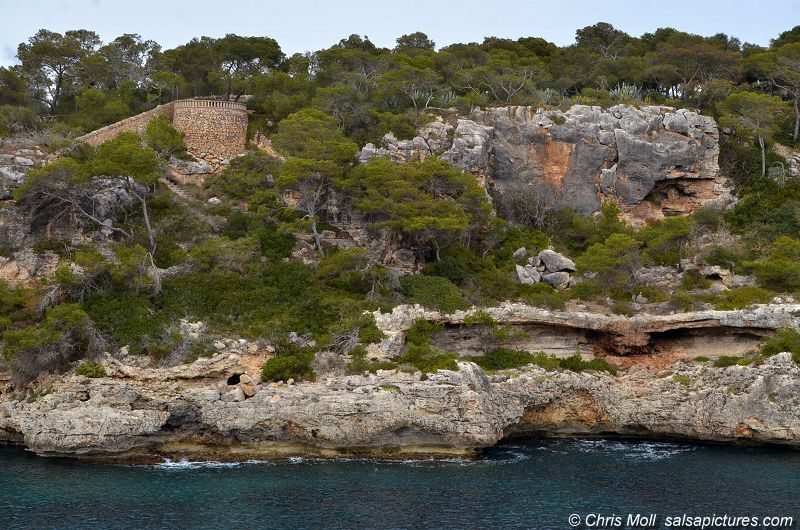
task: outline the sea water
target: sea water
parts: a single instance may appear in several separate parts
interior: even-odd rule
[[[655,515],[656,527],[664,528],[668,517],[724,515],[737,516],[791,516],[800,528],[800,452],[777,448],[717,446],[601,439],[534,440],[508,442],[486,451],[478,460],[418,460],[400,461],[291,459],[286,461],[232,463],[167,461],[159,465],[117,465],[35,457],[18,449],[0,448],[0,528],[370,528],[571,528],[569,516],[580,516],[579,528],[620,527],[598,525],[599,517],[626,517],[630,514]]]

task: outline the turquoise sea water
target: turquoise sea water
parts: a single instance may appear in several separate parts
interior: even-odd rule
[[[800,529],[800,452],[782,449],[687,445],[669,443],[594,439],[512,441],[487,451],[480,460],[383,462],[364,460],[338,461],[293,459],[287,462],[230,464],[171,462],[155,466],[109,465],[37,458],[16,449],[0,448],[0,528],[528,528],[570,528],[566,520],[570,514],[625,515],[629,513],[657,514],[658,527],[663,527],[666,516],[723,514],[792,516]]]

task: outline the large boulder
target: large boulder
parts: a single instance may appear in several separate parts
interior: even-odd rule
[[[569,283],[570,277],[567,272],[555,272],[542,275],[541,280],[545,283],[554,287],[567,287]]]
[[[538,282],[541,278],[541,273],[533,267],[529,266],[524,267],[516,264],[516,278],[518,282],[524,285],[530,285]]]
[[[13,198],[13,191],[17,188],[21,186],[24,181],[25,174],[11,167],[0,167],[0,200]]]
[[[540,252],[538,256],[542,263],[544,264],[547,271],[552,273],[564,271],[569,272],[575,272],[575,264],[572,260],[561,254],[550,249],[547,249]]]

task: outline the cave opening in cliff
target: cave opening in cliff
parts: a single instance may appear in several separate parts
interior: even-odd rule
[[[650,339],[653,346],[653,353],[657,355],[675,355],[685,358],[705,357],[712,358],[723,356],[741,356],[756,350],[765,336],[770,334],[769,330],[754,328],[734,328],[723,326],[696,328],[683,328],[650,333]]]
[[[227,385],[236,385],[240,383],[240,378],[241,374],[235,373],[228,377],[227,381]]]

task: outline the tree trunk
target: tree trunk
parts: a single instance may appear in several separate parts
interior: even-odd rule
[[[317,225],[316,221],[313,216],[311,219],[311,226],[312,232],[317,250],[321,257],[325,256],[321,243],[321,238],[317,230]]]
[[[128,188],[133,196],[139,200],[142,208],[143,218],[147,232],[148,241],[150,249],[150,253],[154,255],[156,248],[156,244],[152,227],[149,217],[149,213],[146,200],[147,198],[147,191],[142,195],[138,194],[134,189],[135,183],[132,178],[128,178]]]
[[[229,78],[228,80],[226,93],[225,94],[223,98],[224,101],[229,101],[232,93],[232,79]]]
[[[765,147],[764,139],[761,135],[758,135],[758,142],[760,147],[761,153],[761,174],[762,178],[765,177],[766,173]]]
[[[56,115],[57,108],[59,103],[61,87],[63,83],[63,72],[59,72],[56,77],[51,108],[51,113]]]

